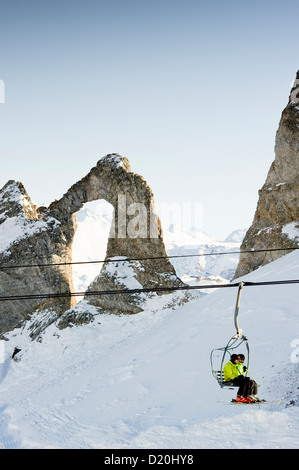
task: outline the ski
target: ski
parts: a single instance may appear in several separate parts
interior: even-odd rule
[[[240,402],[235,400],[237,399],[232,399],[230,403],[228,404],[232,404],[249,405],[260,405],[258,404],[268,403],[267,401],[262,399],[262,400],[255,401],[249,402]]]
[[[238,402],[234,399],[229,402],[222,401],[218,401],[218,403],[221,403],[225,405],[256,405],[265,404],[274,403],[275,401],[272,402],[272,401],[261,400],[259,401],[249,403],[243,402]]]

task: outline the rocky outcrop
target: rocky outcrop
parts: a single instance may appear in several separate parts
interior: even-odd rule
[[[288,104],[282,113],[276,136],[275,149],[275,159],[270,168],[264,185],[259,192],[259,198],[253,222],[246,234],[241,247],[241,251],[274,249],[295,248],[299,247],[299,72],[298,72],[290,95]],[[238,278],[290,252],[289,250],[254,253],[245,253],[241,255],[235,275]]]
[[[24,319],[28,319],[30,314],[37,309],[48,309],[55,312],[59,315],[74,304],[72,298],[64,298],[50,299],[33,297],[40,294],[55,293],[69,293],[72,289],[72,279],[70,265],[60,266],[55,263],[68,263],[72,260],[68,242],[61,222],[51,216],[45,208],[38,208],[33,204],[21,183],[10,180],[0,191],[0,297],[28,295],[33,298],[16,300],[0,300],[0,332],[4,332],[21,323]],[[75,233],[75,219],[69,222],[70,226],[73,222],[73,233]],[[32,268],[23,268],[24,265],[32,265]]]
[[[116,313],[137,313],[143,310],[144,306],[152,294],[133,294],[97,295],[95,291],[112,290],[122,290],[128,288],[150,288],[183,286],[182,281],[177,277],[174,269],[167,256],[163,240],[160,221],[155,211],[153,193],[143,178],[131,171],[127,158],[113,153],[101,159],[84,178],[72,186],[60,200],[54,202],[47,208],[38,208],[31,201],[22,184],[10,180],[0,192],[0,296],[32,295],[32,298],[20,301],[0,300],[0,333],[9,330],[38,310],[49,310],[51,319],[66,312],[60,323],[61,328],[76,318],[76,311],[72,311],[75,301],[69,294],[73,291],[71,262],[72,258],[72,245],[76,229],[76,212],[80,210],[86,202],[103,199],[111,203],[114,209],[114,219],[108,241],[106,258],[102,270],[89,288],[84,302],[89,304],[101,311]],[[33,296],[43,293],[65,293],[66,297],[40,299]],[[177,298],[178,303],[188,298],[184,295]],[[31,269],[19,267],[28,264],[34,265]],[[80,323],[85,321],[80,308]],[[89,320],[88,313],[85,320]]]

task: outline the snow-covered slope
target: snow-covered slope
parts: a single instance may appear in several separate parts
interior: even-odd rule
[[[17,330],[6,336],[10,340],[5,343],[5,360],[0,369],[1,394],[0,399],[0,447],[5,448],[130,448],[299,448],[299,391],[298,387],[299,357],[299,295],[298,284],[243,288],[239,317],[240,326],[250,341],[251,355],[250,373],[260,385],[259,396],[270,401],[259,406],[229,404],[236,390],[221,390],[210,372],[209,354],[213,348],[223,346],[235,332],[233,321],[236,288],[221,288],[180,308],[156,313],[145,312],[132,316],[98,315],[93,323],[58,331],[54,323],[42,334],[42,342],[29,342],[27,329]],[[299,253],[296,251],[248,275],[243,279],[253,281],[299,279]],[[12,361],[10,355],[16,344],[22,349],[19,362]]]

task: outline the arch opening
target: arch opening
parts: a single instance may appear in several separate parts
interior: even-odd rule
[[[72,248],[72,262],[100,261],[104,261],[106,256],[108,240],[113,218],[113,206],[107,200],[102,199],[85,203],[81,209],[76,213],[77,223],[77,229],[74,238]],[[92,264],[74,264],[72,267],[72,275],[74,292],[85,292],[90,284],[101,271],[103,263],[94,263]],[[77,297],[78,302],[83,297]]]

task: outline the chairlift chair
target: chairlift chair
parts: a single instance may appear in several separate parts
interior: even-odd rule
[[[242,331],[239,327],[238,322],[238,316],[240,299],[241,291],[243,287],[243,281],[239,285],[236,304],[234,318],[234,322],[237,332],[234,336],[232,336],[228,342],[225,347],[217,348],[212,350],[210,355],[210,359],[212,374],[214,376],[221,388],[226,387],[232,388],[233,387],[237,387],[233,382],[224,380],[223,371],[223,367],[233,353],[236,349],[240,349],[241,345],[246,347],[246,355],[247,361],[246,366],[248,370],[249,364],[249,354],[250,356],[249,346],[247,338],[243,335]]]

